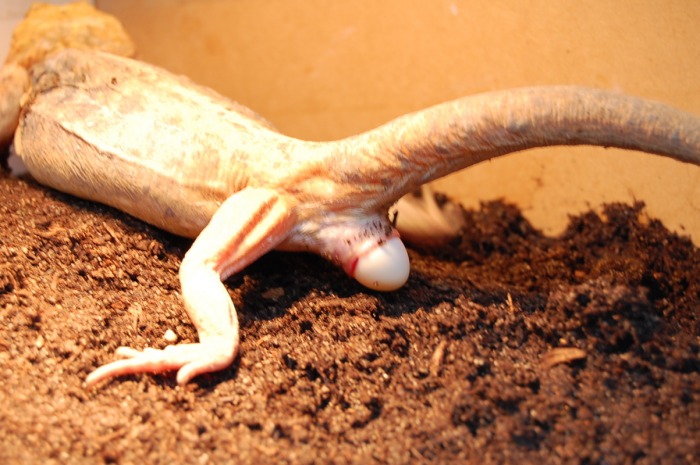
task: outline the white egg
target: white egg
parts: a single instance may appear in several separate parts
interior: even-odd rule
[[[393,237],[359,257],[354,273],[354,278],[363,285],[371,289],[381,291],[392,291],[401,287],[407,281],[410,270],[409,258],[406,249],[399,237]]]

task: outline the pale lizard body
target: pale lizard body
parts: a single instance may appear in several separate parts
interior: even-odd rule
[[[239,271],[270,249],[307,250],[323,255],[372,288],[389,291],[404,284],[408,274],[406,254],[386,210],[403,195],[431,180],[495,156],[534,146],[583,143],[641,149],[700,164],[700,119],[662,105],[612,93],[571,87],[525,89],[481,95],[440,105],[396,120],[371,132],[336,142],[320,143],[299,141],[280,134],[253,112],[204,88],[152,66],[107,54],[65,50],[32,67],[31,91],[25,96],[14,148],[37,180],[65,192],[109,204],[168,231],[197,239],[183,261],[180,272],[183,300],[199,334],[201,342],[140,351],[123,348],[118,353],[128,358],[103,366],[88,376],[88,384],[119,374],[177,369],[180,384],[197,375],[227,367],[238,349],[238,326],[235,309],[221,281]],[[385,268],[367,278],[358,274],[367,253],[385,255]]]

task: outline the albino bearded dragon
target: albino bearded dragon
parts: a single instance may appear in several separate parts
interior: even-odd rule
[[[456,100],[399,118],[371,131],[335,142],[309,142],[286,137],[254,112],[206,88],[145,63],[107,53],[66,49],[30,65],[28,91],[23,95],[13,148],[37,181],[67,193],[108,204],[167,231],[195,239],[179,267],[183,303],[198,332],[200,342],[139,350],[122,347],[116,352],[123,358],[96,369],[86,379],[88,385],[119,375],[177,370],[177,382],[183,384],[198,375],[223,369],[232,363],[239,347],[239,327],[235,308],[222,282],[270,250],[309,251],[323,255],[370,289],[388,291],[402,287],[409,275],[409,257],[387,211],[399,198],[434,179],[498,156],[533,147],[586,144],[627,148],[666,156],[700,165],[700,118],[661,104],[600,90],[572,87],[536,87],[488,93]]]

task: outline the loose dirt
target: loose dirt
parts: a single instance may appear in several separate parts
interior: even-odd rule
[[[610,205],[600,214],[590,213],[574,218],[562,236],[550,239],[533,228],[515,207],[497,201],[464,213],[469,227],[455,243],[438,251],[410,250],[413,272],[407,285],[396,293],[368,292],[319,257],[301,254],[271,253],[226,283],[242,322],[241,354],[231,368],[178,388],[171,373],[120,378],[88,391],[81,384],[90,370],[113,359],[113,350],[120,345],[164,347],[168,329],[182,342],[195,341],[195,333],[179,302],[177,267],[190,242],[159,231],[113,210],[2,175],[0,220],[0,463],[190,463],[194,464],[321,463],[534,463],[619,464],[700,463],[700,250],[644,214],[643,206]]]

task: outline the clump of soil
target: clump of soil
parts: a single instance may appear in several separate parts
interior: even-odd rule
[[[408,285],[396,293],[367,292],[320,258],[301,254],[271,253],[226,283],[242,321],[242,354],[231,368],[178,388],[171,374],[124,377],[87,392],[81,382],[94,367],[112,360],[116,346],[166,346],[165,332],[172,329],[182,343],[197,337],[178,300],[177,267],[189,244],[111,209],[41,188],[33,183],[2,176],[0,259],[0,460],[4,463],[492,463],[698,463],[700,459],[700,252],[686,239],[668,232],[659,222],[646,217],[642,206],[609,205],[601,216],[592,212],[575,218],[559,238],[544,237],[512,206],[498,201],[464,213],[468,227],[454,244],[436,251],[410,250],[413,269]]]

